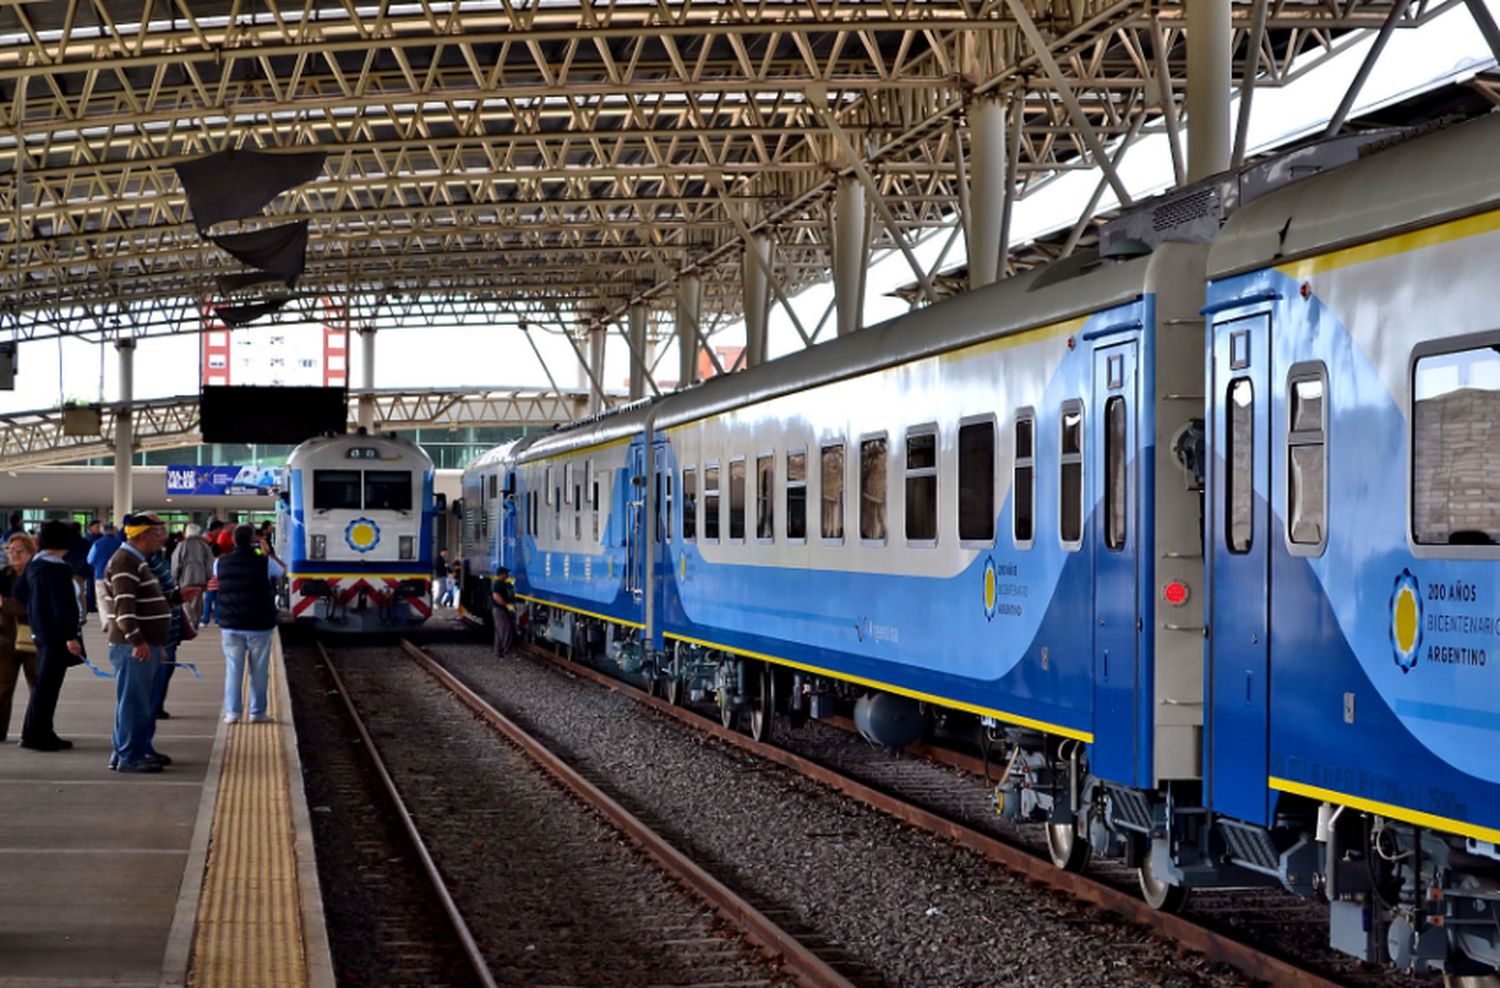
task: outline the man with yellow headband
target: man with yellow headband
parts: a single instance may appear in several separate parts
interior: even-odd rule
[[[104,590],[107,600],[109,656],[116,673],[117,705],[110,767],[125,773],[158,773],[171,759],[154,751],[152,744],[156,724],[153,689],[170,628],[172,601],[167,598],[147,559],[164,546],[168,535],[163,520],[148,512],[127,516],[124,522],[126,541],[107,563]]]

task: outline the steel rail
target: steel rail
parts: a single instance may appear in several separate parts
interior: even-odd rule
[[[850,982],[769,918],[689,858],[510,719],[485,702],[473,689],[411,642],[402,638],[399,645],[429,674],[493,728],[640,845],[658,863],[750,936],[783,959],[785,966],[805,984],[827,988],[854,988]]]
[[[1338,988],[1338,983],[1177,915],[1154,910],[1142,900],[1116,888],[1077,873],[1065,871],[1025,849],[1007,843],[915,805],[774,745],[758,742],[688,708],[669,703],[595,669],[533,645],[523,646],[529,654],[647,705],[658,712],[737,747],[788,768],[912,826],[950,840],[1018,874],[1122,917],[1213,961],[1230,965],[1250,978],[1295,988]],[[972,767],[973,759],[954,760],[966,768]]]
[[[446,886],[441,874],[420,833],[353,701],[329,653],[321,643],[316,643],[318,650],[360,737],[363,746],[392,803],[411,842],[475,973],[486,988],[499,987],[473,935]]]

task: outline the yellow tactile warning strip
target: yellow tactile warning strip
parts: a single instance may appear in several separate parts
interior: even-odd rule
[[[205,988],[238,988],[242,986],[300,986],[308,984],[297,870],[295,837],[289,803],[288,776],[278,723],[228,725],[209,853],[198,910],[188,984]],[[281,708],[279,649],[271,664],[270,712],[277,720],[291,714]]]

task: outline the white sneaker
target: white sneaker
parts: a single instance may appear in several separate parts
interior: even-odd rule
[[[238,714],[226,714],[223,719],[225,724],[234,724],[240,721],[240,717]]]
[[[274,723],[275,721],[274,717],[268,714],[263,714],[261,715],[253,715],[249,717],[249,723]]]

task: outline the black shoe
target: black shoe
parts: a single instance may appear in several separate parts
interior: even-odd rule
[[[63,739],[54,735],[51,742],[56,745],[59,750],[66,750],[71,749],[75,746],[71,740]]]
[[[34,741],[29,741],[23,738],[19,743],[20,748],[37,751],[50,752],[62,751],[72,747],[71,742],[67,742],[57,738]]]
[[[156,715],[156,719],[171,719],[171,714],[163,708],[162,710],[158,711]]]
[[[172,764],[171,757],[161,753],[153,751],[147,754],[144,760],[150,762],[166,767]]]
[[[112,752],[108,761],[108,768],[111,772],[117,770],[119,763],[119,758],[118,753]]]
[[[130,762],[121,760],[116,767],[116,771],[120,773],[159,773],[163,770],[161,764],[147,760]]]

